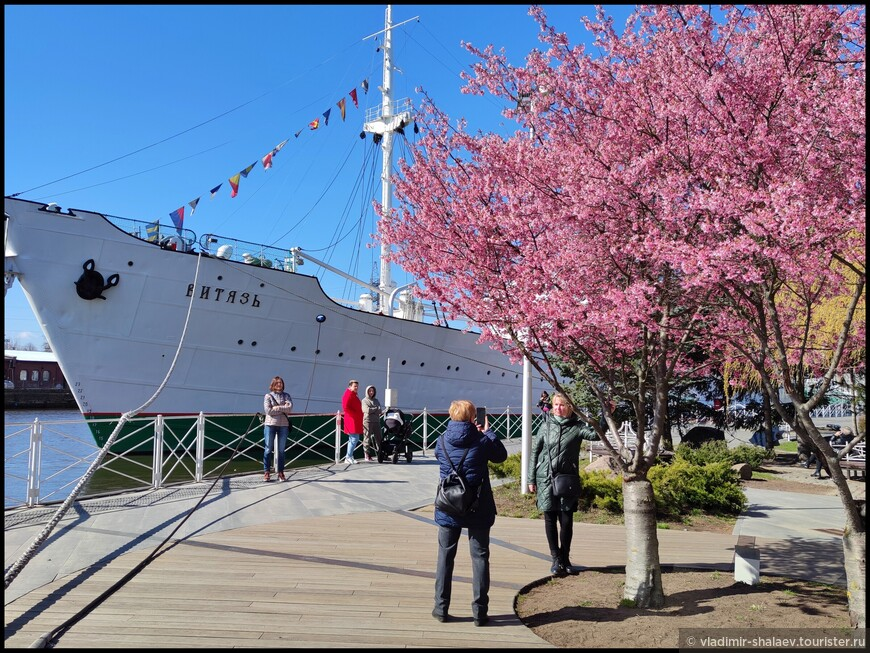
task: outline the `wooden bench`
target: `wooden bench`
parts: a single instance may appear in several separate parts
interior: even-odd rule
[[[861,477],[864,478],[866,475],[865,458],[865,442],[860,442],[848,453],[840,461],[840,467],[845,470],[849,479]]]

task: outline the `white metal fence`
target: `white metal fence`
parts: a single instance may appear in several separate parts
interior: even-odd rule
[[[254,414],[210,416],[201,414],[166,417],[162,415],[131,419],[129,428],[106,455],[79,498],[84,498],[124,492],[156,489],[170,485],[202,481],[220,474],[229,476],[263,471],[263,427]],[[5,489],[4,508],[9,509],[63,501],[75,487],[100,452],[85,420],[47,421],[36,419],[29,423],[5,423],[4,428]],[[294,419],[294,429],[285,451],[285,467],[301,467],[339,463],[346,441],[343,431],[339,413],[320,415],[315,428],[303,432]],[[447,411],[436,412],[425,409],[405,412],[413,417],[410,447],[413,453],[425,455],[448,421]],[[522,418],[507,408],[489,414],[490,427],[508,441],[521,438]],[[236,417],[247,426],[234,433],[225,427],[226,417]],[[153,452],[146,455],[135,452],[145,439]],[[92,420],[110,430],[117,420]],[[541,420],[541,415],[534,415],[533,432]]]

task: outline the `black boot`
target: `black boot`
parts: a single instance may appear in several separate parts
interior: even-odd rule
[[[568,552],[560,553],[561,564],[566,574],[571,575],[577,575],[580,573],[580,569],[573,566],[570,562]]]
[[[557,553],[551,553],[552,563],[550,571],[553,576],[558,577],[563,577],[567,575],[567,573],[561,559],[561,556]]]

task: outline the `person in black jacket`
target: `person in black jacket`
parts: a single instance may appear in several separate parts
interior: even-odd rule
[[[595,440],[599,438],[594,430],[576,417],[570,402],[565,394],[557,391],[552,397],[552,410],[541,425],[533,441],[528,467],[529,491],[536,494],[537,507],[544,515],[545,531],[552,559],[551,574],[558,576],[580,573],[571,563],[569,557],[573,534],[573,514],[578,508],[578,498],[554,497],[552,491],[552,474],[557,473],[579,473],[579,457],[581,440]]]
[[[451,618],[448,612],[451,598],[452,578],[459,539],[463,528],[467,528],[472,566],[472,587],[473,591],[472,612],[475,626],[484,626],[488,621],[488,612],[490,576],[490,551],[489,546],[490,530],[495,521],[496,507],[489,478],[488,461],[501,462],[507,459],[507,451],[495,432],[489,429],[488,417],[483,425],[476,424],[476,407],[469,400],[456,400],[451,403],[449,410],[450,421],[435,447],[435,455],[440,465],[440,478],[445,478],[452,470],[450,460],[456,466],[468,450],[460,471],[472,487],[481,487],[480,498],[476,509],[462,518],[456,518],[440,510],[435,509],[435,520],[438,525],[438,553],[435,586],[435,603],[432,615],[437,621],[446,622]]]

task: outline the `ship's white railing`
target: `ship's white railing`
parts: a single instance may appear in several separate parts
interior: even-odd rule
[[[211,479],[218,475],[228,476],[263,472],[263,427],[256,414],[208,415],[201,413],[197,415],[135,417],[130,421],[129,428],[121,434],[80,496],[84,498],[151,489]],[[64,501],[100,451],[85,420],[35,420],[31,423],[4,423],[4,453],[5,465],[4,508],[11,509]],[[335,464],[343,459],[347,439],[342,430],[341,418],[333,414],[293,417],[294,427],[285,451],[285,468]],[[411,452],[426,457],[449,420],[448,411],[424,409],[402,409],[412,416]],[[522,416],[507,407],[488,409],[490,425],[505,441],[520,440],[522,430]],[[105,433],[111,433],[117,419],[102,419],[89,422]],[[542,415],[534,415],[533,430],[537,430]],[[140,453],[146,444],[149,452]]]

